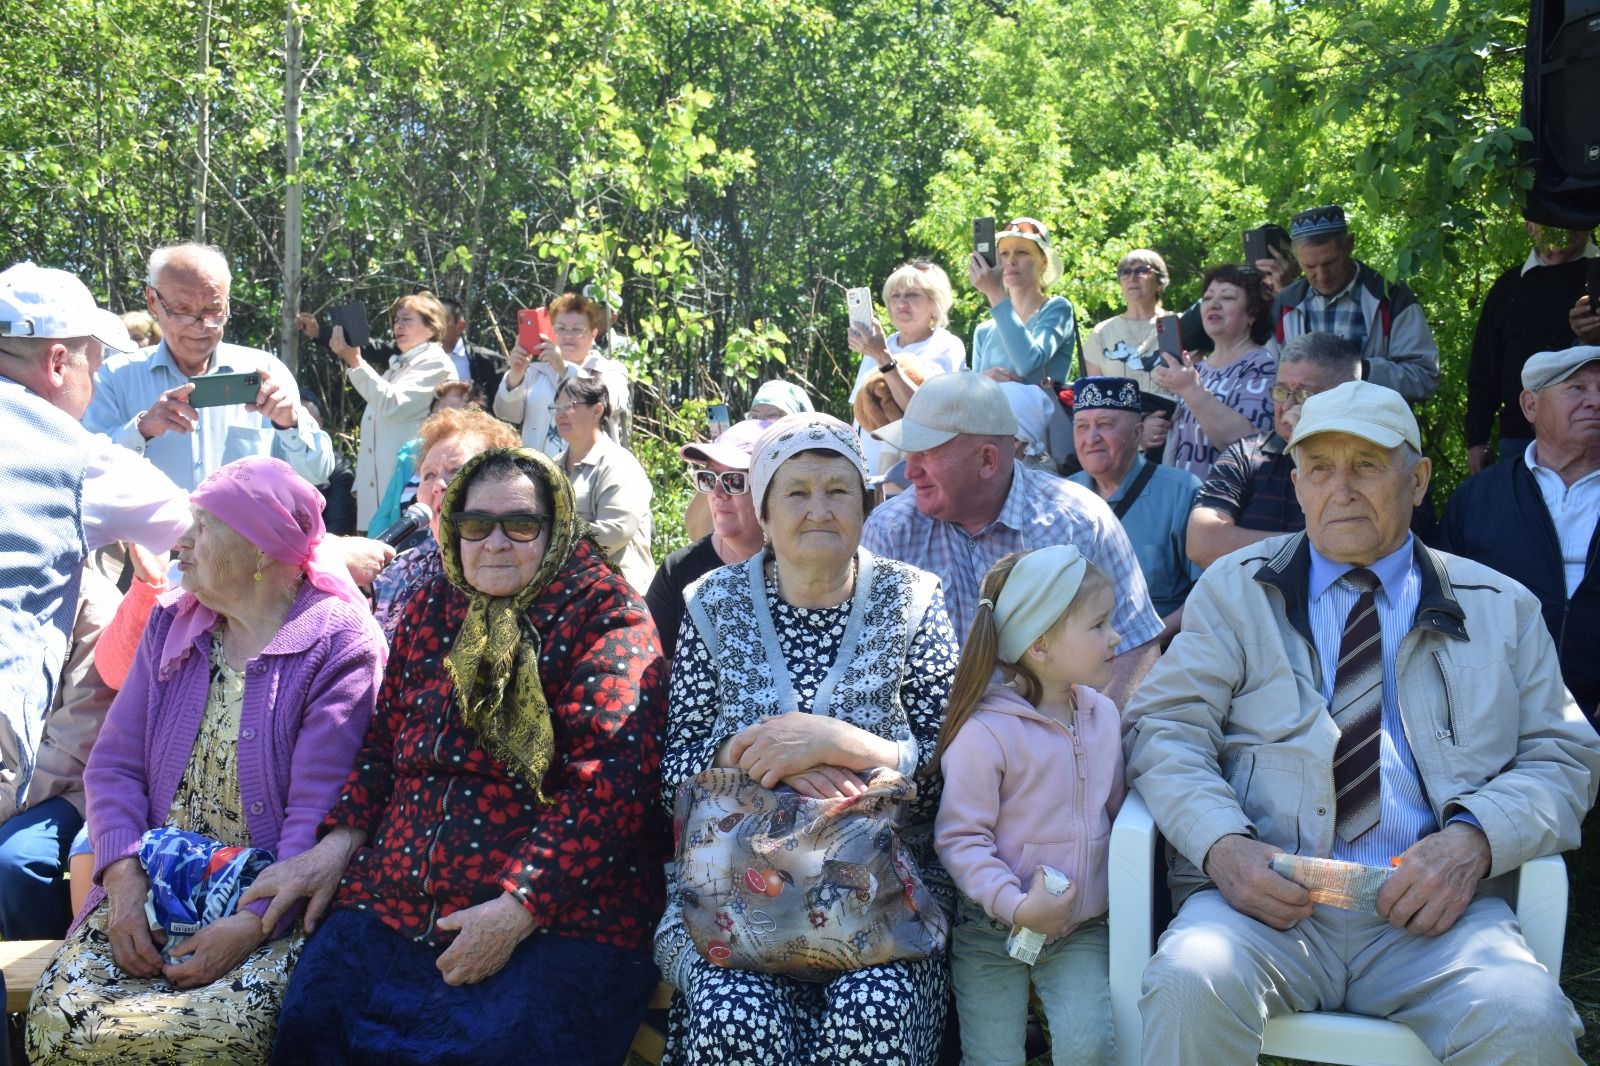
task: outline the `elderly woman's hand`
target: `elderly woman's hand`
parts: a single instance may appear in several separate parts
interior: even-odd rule
[[[784,778],[782,782],[801,795],[816,799],[847,798],[863,794],[867,787],[864,781],[852,771],[825,764],[803,773]]]
[[[347,367],[353,368],[359,364],[361,358],[359,348],[349,344],[342,326],[337,325],[333,327],[328,346]]]
[[[515,895],[507,892],[489,902],[455,912],[438,920],[435,925],[440,930],[457,932],[457,936],[435,962],[447,985],[457,986],[477,983],[499,972],[505,965],[516,946],[536,929],[534,918]]]
[[[1275,247],[1269,247],[1269,258],[1255,260],[1252,265],[1262,278],[1264,294],[1270,299],[1283,289],[1300,274],[1298,262],[1291,258]]]
[[[339,827],[329,832],[317,845],[291,858],[274,863],[260,873],[240,899],[239,908],[258,899],[271,899],[270,904],[259,920],[259,928],[263,935],[270,935],[284,914],[301,899],[308,900],[303,922],[307,932],[313,931],[330,903],[351,857],[364,841],[365,836],[361,831],[347,827]]]
[[[725,765],[736,766],[764,787],[773,788],[781,781],[828,766],[854,770],[877,766],[895,766],[899,751],[894,743],[839,719],[800,712],[791,712],[767,718],[745,729],[726,742]]]
[[[1172,426],[1171,416],[1164,411],[1154,411],[1142,418],[1139,446],[1143,451],[1164,446]]]
[[[344,563],[353,581],[359,586],[365,587],[370,586],[380,572],[395,558],[396,552],[393,546],[375,539],[355,536],[333,538],[344,555]]]
[[[1014,382],[1025,383],[1024,379],[1008,368],[1002,367],[991,367],[981,372],[983,376],[1000,383]]]
[[[558,381],[562,378],[565,373],[567,362],[559,346],[549,338],[542,338],[536,354],[539,360],[549,367],[555,374]]]
[[[880,325],[875,321],[870,324],[870,331],[862,330],[858,325],[851,325],[848,330],[847,343],[851,350],[870,356],[880,366],[889,361],[890,355],[887,348],[886,337]]]
[[[157,945],[166,939],[163,930],[150,930],[145,909],[145,902],[149,886],[148,878],[138,859],[131,856],[107,866],[102,875],[102,883],[108,899],[107,934],[116,966],[131,976],[145,978],[154,977],[162,972],[163,962]]]
[[[247,958],[266,938],[252,913],[238,912],[206,926],[172,950],[171,955],[175,961],[164,966],[163,973],[172,984],[181,989],[195,988],[210,984],[230,972]]]
[[[1174,358],[1170,353],[1161,352],[1162,365],[1155,368],[1152,372],[1152,379],[1156,385],[1181,398],[1188,399],[1195,391],[1201,387],[1200,378],[1191,353],[1185,351],[1180,359]]]

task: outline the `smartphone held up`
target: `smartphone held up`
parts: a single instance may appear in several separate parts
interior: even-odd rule
[[[996,221],[992,216],[973,219],[973,251],[980,256],[989,268],[994,268],[997,262],[995,245],[996,239]]]

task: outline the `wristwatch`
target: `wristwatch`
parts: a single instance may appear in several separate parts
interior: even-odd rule
[[[880,365],[878,368],[879,372],[886,374],[897,368],[897,362],[891,358],[890,360]]]

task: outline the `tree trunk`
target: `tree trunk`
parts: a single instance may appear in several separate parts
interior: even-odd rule
[[[206,213],[209,172],[210,140],[208,73],[210,53],[210,28],[213,0],[202,0],[198,42],[198,72],[200,76],[197,97],[197,159],[193,209],[192,240],[203,243],[206,239],[207,223]]]
[[[285,170],[284,242],[282,260],[283,290],[281,327],[281,357],[292,372],[298,372],[296,314],[299,307],[301,277],[303,204],[301,184],[298,175],[301,152],[300,120],[301,102],[301,56],[302,30],[294,0],[287,0],[285,23],[285,90],[284,94]]]

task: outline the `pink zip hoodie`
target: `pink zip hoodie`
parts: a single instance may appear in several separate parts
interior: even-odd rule
[[[1076,886],[1072,927],[1106,913],[1108,850],[1111,826],[1126,794],[1119,714],[1112,701],[1088,686],[1075,686],[1077,737],[1064,724],[1039,712],[1010,687],[990,685],[978,709],[951,742],[941,763],[945,784],[936,823],[936,848],[958,888],[997,920],[1010,925],[1039,864],[1051,865],[1069,876]]]

